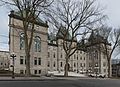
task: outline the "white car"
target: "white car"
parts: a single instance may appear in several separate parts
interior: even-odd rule
[[[105,78],[105,74],[96,74],[98,75],[94,74],[91,74],[88,76],[92,77],[96,77],[96,76],[101,78]]]
[[[98,74],[98,77],[103,78],[105,78],[106,75],[104,74]]]

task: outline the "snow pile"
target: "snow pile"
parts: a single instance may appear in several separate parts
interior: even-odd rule
[[[68,76],[81,77],[86,77],[86,75],[84,74],[82,74],[74,72],[68,72]],[[48,71],[48,75],[49,74],[56,76],[63,76],[64,74],[64,72],[53,71],[53,72]]]

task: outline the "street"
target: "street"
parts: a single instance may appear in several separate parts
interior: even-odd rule
[[[19,81],[0,81],[0,87],[120,87],[120,80],[110,79],[92,79],[86,78],[82,78],[80,79],[52,79],[38,80],[34,81],[30,80],[32,81],[27,81],[27,80],[25,81],[21,81],[23,80]]]

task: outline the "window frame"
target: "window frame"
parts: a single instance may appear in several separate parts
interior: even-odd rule
[[[24,56],[20,56],[20,65],[23,65],[24,63]]]
[[[24,33],[20,33],[20,50],[24,50],[25,48],[25,44]]]
[[[34,57],[34,65],[37,65],[37,57]]]
[[[41,38],[39,36],[35,36],[34,41],[34,46],[35,52],[41,52]]]

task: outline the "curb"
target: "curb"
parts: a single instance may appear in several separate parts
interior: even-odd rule
[[[0,81],[53,81],[62,80],[64,79],[0,79]]]
[[[65,80],[79,79],[84,79],[82,78],[86,79],[87,78],[88,80],[88,77],[78,77],[70,76],[66,77],[60,76],[54,76],[52,77],[43,77],[37,78],[31,77],[27,78],[23,77],[24,78],[18,77],[13,78],[15,79],[8,77],[10,78],[5,77],[1,77],[0,80],[1,81],[52,81]]]

